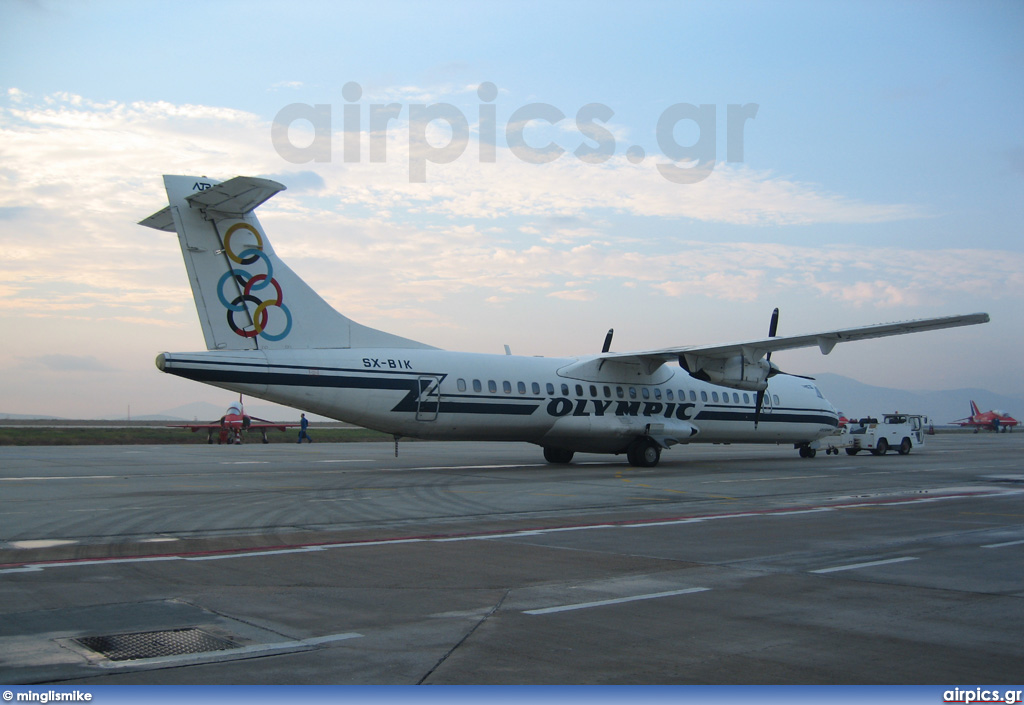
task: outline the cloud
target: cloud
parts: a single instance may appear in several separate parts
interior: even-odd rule
[[[0,141],[4,146],[0,183],[0,243],[4,249],[1,297],[10,316],[90,316],[98,320],[138,320],[173,329],[187,321],[189,292],[175,238],[137,228],[134,223],[165,205],[160,173],[195,173],[224,178],[237,174],[266,174],[290,187],[261,209],[260,216],[281,253],[331,301],[358,320],[430,319],[420,302],[453,302],[464,296],[492,304],[535,293],[563,301],[601,300],[609,286],[630,288],[670,299],[747,302],[797,291],[853,306],[904,306],[965,296],[1003,298],[1021,289],[1024,265],[1020,253],[875,248],[868,259],[856,245],[802,245],[771,241],[783,226],[838,223],[865,224],[927,216],[913,205],[869,203],[830,193],[818,186],[741,165],[721,164],[700,184],[678,185],[661,178],[651,160],[636,165],[619,156],[597,166],[566,156],[548,165],[526,164],[499,147],[495,164],[478,161],[478,143],[470,139],[462,156],[451,163],[427,165],[427,183],[408,182],[408,123],[393,122],[387,134],[387,161],[346,163],[338,152],[335,162],[289,165],[271,148],[269,123],[258,115],[217,106],[100,102],[66,92],[38,98],[8,91],[11,102],[0,110]],[[699,223],[746,227],[742,241],[724,243],[700,238]],[[416,92],[409,85],[396,91],[407,98]],[[473,88],[444,87],[453,94]],[[697,237],[673,237],[672,230]]]
[[[38,356],[29,360],[30,364],[38,365],[48,370],[62,372],[110,372],[115,370],[93,356],[87,355],[47,354]]]

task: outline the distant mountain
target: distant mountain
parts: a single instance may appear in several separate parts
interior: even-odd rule
[[[976,388],[918,392],[871,386],[843,376],[829,373],[812,375],[822,392],[846,417],[855,418],[897,411],[908,413],[929,415],[935,425],[942,425],[970,415],[969,401],[975,400],[981,410],[1000,409],[1019,419],[1024,415],[1024,397],[1004,395]]]
[[[62,420],[62,417],[33,414],[22,414],[0,413],[0,420]]]

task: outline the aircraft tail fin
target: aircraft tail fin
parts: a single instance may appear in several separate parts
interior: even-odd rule
[[[220,183],[203,177],[163,176],[170,205],[139,223],[148,227],[177,233],[208,349],[352,348],[371,347],[400,348],[426,348],[430,346],[358,324],[337,311],[278,258],[253,211],[286,187],[272,180],[240,176]]]
[[[974,400],[970,400],[971,412],[971,416],[974,417],[979,416],[981,412],[980,411]]]

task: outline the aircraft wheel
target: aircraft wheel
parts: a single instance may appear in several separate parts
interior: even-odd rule
[[[805,445],[800,447],[799,452],[800,457],[805,458],[814,458],[816,455],[816,449],[811,448]]]
[[[901,443],[897,452],[901,455],[905,455],[909,454],[911,450],[912,444],[909,438],[904,438]]]
[[[547,462],[555,464],[567,464],[571,462],[574,455],[574,451],[548,447],[544,447],[543,450],[544,457]]]
[[[888,444],[886,439],[882,438],[878,442],[875,449],[871,451],[873,455],[880,456],[885,455],[888,450]]]
[[[855,448],[850,447],[846,448],[846,453],[851,456],[855,455],[859,452],[860,448]]]
[[[657,465],[660,459],[661,449],[655,442],[647,438],[639,438],[632,443],[627,450],[627,457],[631,465],[639,467],[653,467]]]

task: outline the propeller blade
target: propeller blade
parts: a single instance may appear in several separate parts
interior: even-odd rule
[[[614,329],[609,329],[603,344],[602,353],[606,353],[609,352],[613,336]]]
[[[757,429],[765,395],[765,391],[761,390],[756,393],[756,403],[754,419],[754,428]],[[779,318],[779,308],[775,307],[771,316],[769,327],[768,337],[776,338]],[[769,378],[780,372],[775,368],[770,369],[768,376]],[[765,356],[766,362],[771,363],[771,350]]]
[[[779,318],[779,309],[777,306],[773,311],[770,321],[768,337],[776,337]],[[771,360],[771,352],[769,351],[766,355],[766,359],[769,363]]]

